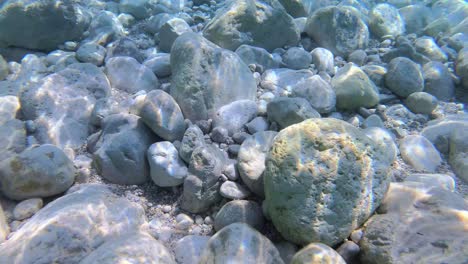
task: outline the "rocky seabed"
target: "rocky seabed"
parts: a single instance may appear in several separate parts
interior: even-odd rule
[[[8,0],[0,1],[0,264],[98,263],[223,264],[335,264],[468,263],[468,115],[464,105],[468,102],[468,2],[461,0],[323,0]]]

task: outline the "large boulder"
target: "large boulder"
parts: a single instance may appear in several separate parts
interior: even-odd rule
[[[51,263],[59,261],[65,263],[77,263],[106,242],[115,240],[118,236],[139,231],[146,222],[146,218],[143,208],[115,195],[105,185],[83,185],[73,188],[68,194],[53,201],[37,213],[27,222],[7,241],[0,245],[0,263]]]
[[[370,218],[366,223],[364,235],[360,243],[361,252],[360,256],[362,263],[442,263],[465,263],[468,258],[468,246],[467,242],[468,232],[466,228],[467,224],[468,204],[465,199],[456,194],[441,188],[432,187],[420,182],[403,182],[401,183],[391,183],[388,191],[377,214]]]
[[[259,263],[272,264],[283,264],[283,262],[278,251],[271,241],[253,228],[243,223],[235,223],[225,227],[210,238],[200,258],[199,263],[236,263],[255,264]],[[248,246],[246,246],[246,241],[248,241]]]
[[[41,143],[50,143],[64,148],[65,147],[77,148],[84,144],[88,136],[89,126],[92,110],[94,105],[97,100],[108,97],[111,91],[109,83],[106,77],[99,68],[94,65],[87,63],[77,63],[69,66],[65,69],[57,73],[48,76],[44,78],[36,85],[32,85],[26,88],[20,97],[22,114],[26,120],[34,120],[36,125],[35,137]]]
[[[0,164],[0,188],[4,195],[11,199],[20,200],[37,197],[49,197],[66,191],[74,182],[76,172],[72,162],[65,154],[62,150],[53,145],[46,145],[48,144],[27,149],[19,154],[4,160]]]
[[[55,49],[58,45],[62,44],[66,41],[75,40],[79,40],[89,24],[90,20],[90,14],[83,8],[74,1],[64,0],[59,1],[45,0],[34,1],[32,0],[8,0],[3,2],[0,11],[0,45],[13,46],[31,49],[45,50],[47,51]]]
[[[152,132],[143,122],[140,117],[130,114],[111,114],[102,121],[102,130],[96,143],[92,148],[94,165],[100,175],[113,183],[122,184],[141,184],[147,181],[149,174],[149,167],[146,153],[150,145],[157,140]]]
[[[344,56],[357,49],[365,49],[369,40],[369,31],[364,21],[362,20],[358,11],[348,6],[338,7],[334,6],[332,7],[324,7],[314,12],[308,19],[305,28],[306,33],[310,36],[321,46],[331,51],[335,55]]]
[[[352,63],[349,63],[338,71],[332,80],[332,86],[336,94],[336,104],[337,108],[348,110],[354,110],[360,107],[371,107],[376,105],[379,101],[379,95],[378,90],[372,80],[370,80],[366,73]]]
[[[196,33],[186,33],[177,38],[173,45],[171,52],[172,81],[170,92],[179,105],[185,117],[193,121],[206,120],[213,117],[218,109],[223,106],[235,101],[245,99],[254,100],[256,93],[256,84],[251,72],[245,63],[233,52],[220,48]]]
[[[380,147],[357,128],[346,122],[331,118],[324,119],[310,119],[282,130],[278,133],[267,157],[264,176],[266,204],[268,213],[277,229],[286,239],[295,243],[304,245],[313,242],[319,242],[332,246],[337,245],[368,218],[380,204],[390,182],[390,163],[385,153],[386,149]]]
[[[235,50],[242,44],[246,44],[263,48],[270,51],[276,48],[280,48],[286,45],[293,46],[299,42],[299,32],[292,18],[277,0],[229,0],[222,8],[218,10],[216,15],[206,26],[203,32],[205,37],[218,45],[226,49]]]

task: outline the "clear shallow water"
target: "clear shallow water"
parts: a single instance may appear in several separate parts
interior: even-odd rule
[[[467,121],[465,106],[468,96],[468,3],[460,0],[436,1],[321,1],[303,0],[171,1],[141,0],[100,1],[0,0],[0,263],[88,263],[128,261],[134,263],[284,263],[311,263],[326,259],[331,263],[465,263],[468,257],[467,152]]]

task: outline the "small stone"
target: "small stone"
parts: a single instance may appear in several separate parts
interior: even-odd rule
[[[245,132],[238,132],[233,135],[233,139],[236,143],[241,144],[245,141],[244,140],[248,138],[249,136],[250,138],[250,134],[249,134]]]
[[[245,188],[239,184],[235,182],[230,181],[226,181],[221,185],[220,190],[220,194],[224,197],[226,198],[235,200],[244,199],[250,195],[250,192]]]
[[[253,119],[253,120],[246,124],[246,127],[250,134],[255,134],[255,133],[268,130],[269,125],[267,119],[264,117],[257,117]]]
[[[359,66],[363,66],[366,63],[367,59],[367,55],[365,51],[363,50],[354,50],[348,57],[348,62],[351,62]]]
[[[311,51],[312,58],[312,62],[315,66],[318,71],[324,71],[328,73],[329,74],[335,74],[334,59],[332,52],[324,48],[319,47]]]
[[[414,113],[419,114],[430,114],[437,106],[438,102],[437,98],[430,94],[425,92],[417,92],[410,94],[405,101],[405,103],[409,110],[410,110]]]
[[[229,145],[228,149],[228,153],[232,155],[233,156],[237,156],[239,152],[240,148],[240,145],[239,144],[235,144],[233,145]]]
[[[211,139],[215,142],[220,143],[224,143],[226,142],[228,137],[229,137],[228,131],[226,128],[220,127],[216,127],[212,130],[211,135]]]
[[[357,244],[358,244],[361,239],[363,235],[363,233],[362,229],[357,229],[352,232],[350,236],[351,240]]]
[[[82,45],[81,45],[77,51],[76,53],[76,57],[80,62],[87,63],[91,63],[97,66],[101,66],[103,63],[105,58],[106,52],[106,48],[105,48],[100,45],[93,43],[86,43]]]
[[[170,205],[166,205],[162,207],[162,211],[165,213],[167,213],[171,212],[172,208]]]
[[[149,162],[150,168],[150,175],[152,179],[155,184],[161,187],[169,187],[181,185],[187,175],[187,167],[180,157],[178,152],[176,148],[170,142],[166,141],[163,141],[152,144],[147,151],[147,157]]]
[[[208,225],[209,225],[213,224],[213,220],[212,217],[208,216],[206,218],[205,216],[204,223]]]
[[[176,227],[181,230],[188,230],[194,223],[193,219],[189,216],[185,214],[178,214],[176,217]]]
[[[382,120],[378,115],[374,114],[372,114],[364,120],[363,124],[363,128],[376,127],[384,128],[384,124]]]
[[[13,215],[15,219],[20,221],[29,218],[41,209],[43,205],[43,200],[40,198],[33,198],[31,199],[25,200],[16,205],[16,206],[13,211]]]
[[[296,70],[305,69],[309,68],[309,66],[312,62],[312,58],[311,54],[303,49],[297,47],[293,47],[289,49],[282,55],[283,62],[286,66],[288,68]]]
[[[233,181],[237,180],[239,178],[239,174],[237,168],[237,160],[230,160],[226,166],[224,168],[222,173],[230,180]]]
[[[345,263],[354,263],[357,259],[358,255],[360,251],[360,247],[355,243],[352,241],[346,241],[336,250],[339,255],[347,262]]]
[[[202,225],[204,223],[203,219],[200,215],[196,215],[195,219],[195,223],[198,225]]]

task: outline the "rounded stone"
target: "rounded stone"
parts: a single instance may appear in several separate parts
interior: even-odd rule
[[[153,90],[146,95],[140,110],[138,114],[144,123],[153,130],[153,132],[162,138],[169,141],[180,140],[182,139],[186,128],[184,121],[184,117],[180,108],[176,101],[172,97],[171,95],[161,90]]]
[[[324,244],[320,243],[312,243],[307,246],[296,253],[291,261],[291,264],[315,264],[319,263],[336,264],[346,264],[343,258],[334,250],[328,246]]]
[[[423,136],[415,135],[409,135],[402,139],[400,143],[400,150],[402,158],[405,162],[409,164],[417,170],[422,170],[430,172],[434,172],[439,165],[441,164],[442,160],[438,151],[430,141]]]
[[[270,240],[248,225],[243,223],[235,223],[223,228],[210,238],[201,256],[199,263],[234,263],[255,264],[259,263],[272,264],[284,264],[280,256],[278,251]]]
[[[226,203],[217,214],[214,220],[214,224],[215,230],[219,231],[223,228],[233,223],[240,222],[245,223],[258,230],[262,230],[264,223],[264,218],[262,212],[262,208],[257,203],[253,201],[243,200],[237,200]]]
[[[376,105],[379,101],[379,95],[378,90],[373,82],[369,78],[365,72],[355,65],[350,63],[338,71],[332,80],[332,86],[336,94],[336,104],[337,108],[348,110],[354,110],[360,107],[371,107]]]
[[[165,141],[161,141],[163,142],[158,142],[151,145],[148,150],[147,153],[150,169],[150,174],[153,181],[156,185],[163,187],[169,187],[181,185],[187,175],[187,167],[180,157],[178,151],[171,142]]]
[[[272,221],[276,228],[287,240],[303,245],[316,241],[332,246],[338,244],[367,219],[379,205],[386,191],[390,181],[390,164],[385,154],[385,149],[376,144],[357,128],[343,121],[331,118],[310,119],[282,130],[275,138],[267,158],[264,180],[267,209]]]
[[[246,189],[241,185],[235,182],[231,181],[226,181],[221,185],[220,190],[220,194],[224,197],[230,199],[243,199],[247,198],[250,194],[249,190]]]
[[[86,63],[91,63],[97,66],[101,66],[103,64],[106,53],[106,49],[100,45],[99,45],[95,43],[85,43],[79,47],[76,53],[76,58],[80,61]]]
[[[409,110],[410,110],[414,113],[419,114],[430,114],[437,106],[437,102],[438,104],[437,98],[430,94],[425,92],[415,92],[410,95],[406,98],[405,103]]]
[[[368,28],[365,23],[361,18],[357,10],[351,7],[345,6],[338,7],[332,6],[318,9],[310,16],[309,16],[304,30],[321,46],[329,50],[335,55],[344,56],[357,49],[361,49],[367,46],[369,39],[369,33]]]
[[[415,92],[421,92],[424,87],[424,81],[420,66],[411,60],[407,58],[403,57],[399,57],[391,60],[388,66],[388,71],[385,77],[385,84],[392,92],[401,97],[406,97]]]
[[[4,195],[11,199],[17,200],[21,200],[29,198],[46,197],[58,194],[67,190],[74,182],[76,171],[72,162],[61,149],[53,145],[46,144],[27,149],[19,154],[4,160],[0,164],[0,187]]]
[[[378,4],[371,10],[369,18],[369,27],[372,33],[378,37],[382,37],[388,35],[396,36],[401,35],[405,32],[405,24],[403,19],[400,15],[397,9],[391,5],[387,4]]]
[[[160,84],[157,78],[151,70],[145,66],[140,64],[137,60],[131,57],[114,57],[107,60],[106,65],[106,73],[113,88],[124,91],[130,93],[135,93],[141,90],[150,91],[159,88]]]
[[[30,217],[34,215],[37,212],[43,207],[43,200],[40,198],[33,198],[31,199],[25,200],[17,204],[13,211],[13,215],[15,219],[20,221]]]
[[[287,68],[298,70],[301,69],[308,69],[312,61],[312,57],[310,53],[309,53],[303,49],[296,47],[292,47],[285,52],[282,57],[283,61]]]

